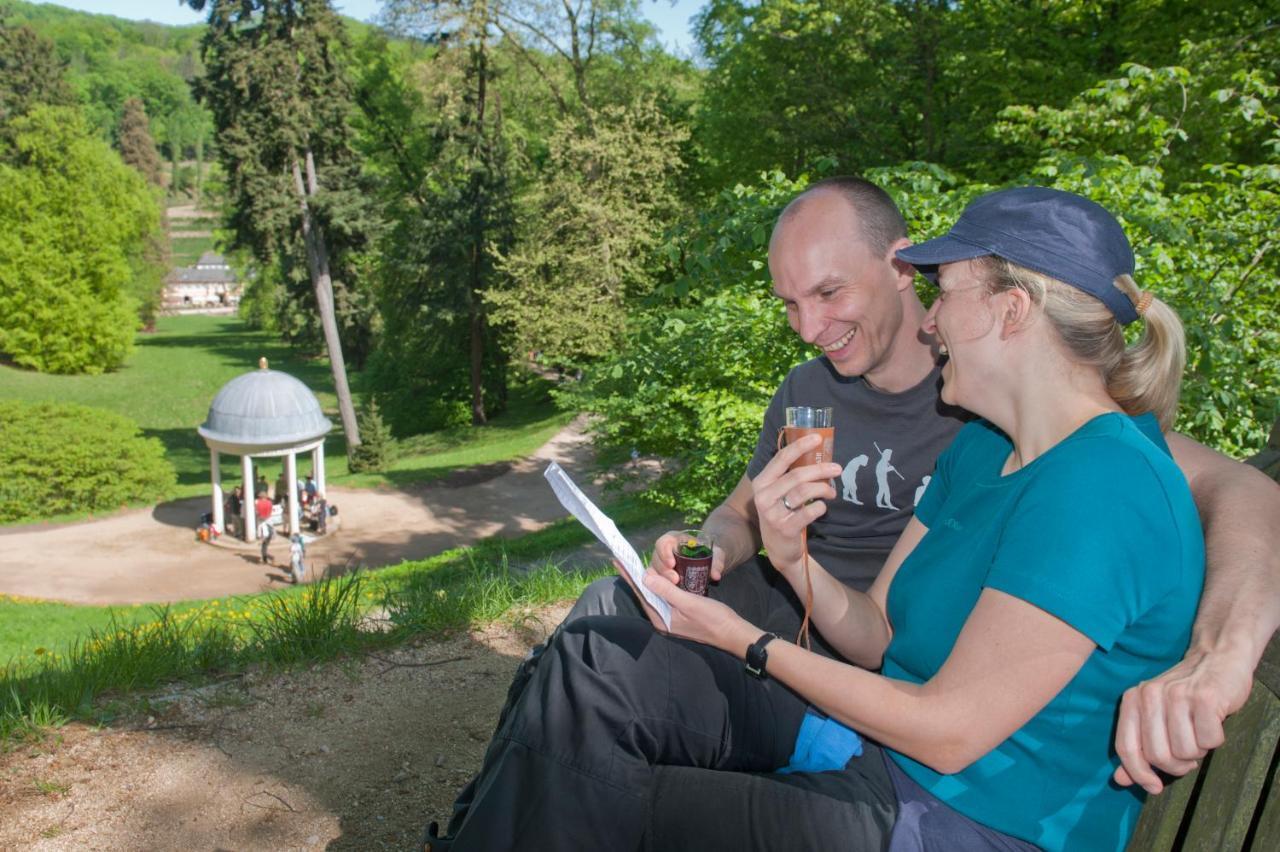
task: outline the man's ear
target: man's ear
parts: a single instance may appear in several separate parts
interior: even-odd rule
[[[897,257],[896,252],[913,244],[910,240],[904,237],[893,243],[889,248],[887,254],[887,260],[895,271],[897,288],[900,292],[913,285],[916,272],[915,267]]]
[[[1019,288],[1013,287],[999,294],[1000,306],[998,316],[1001,326],[1001,339],[1007,339],[1018,333],[1030,325],[1034,316],[1032,299],[1026,291]]]

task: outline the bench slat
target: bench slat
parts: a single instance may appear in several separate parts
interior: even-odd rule
[[[1172,783],[1158,796],[1149,796],[1142,809],[1139,821],[1127,847],[1131,852],[1169,852],[1174,849],[1183,818],[1203,767],[1201,767]]]
[[[1226,743],[1213,753],[1204,770],[1207,774],[1194,805],[1193,818],[1188,828],[1184,849],[1211,852],[1229,852],[1242,849],[1255,813],[1260,805],[1280,734],[1280,700],[1263,684],[1255,683],[1254,690],[1244,708],[1229,720]]]

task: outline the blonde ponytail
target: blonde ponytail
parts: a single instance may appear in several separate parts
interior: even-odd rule
[[[1167,304],[1140,290],[1130,275],[1118,275],[1113,284],[1137,306],[1144,300],[1148,305],[1139,311],[1145,327],[1139,340],[1133,346],[1126,346],[1122,327],[1110,309],[1099,299],[1075,287],[993,255],[976,261],[987,270],[988,287],[992,293],[1014,288],[1027,292],[1034,304],[1042,305],[1044,313],[1071,353],[1082,362],[1096,367],[1104,379],[1108,393],[1128,414],[1154,413],[1163,431],[1169,431],[1175,419],[1186,354],[1184,330],[1176,313]]]
[[[1130,275],[1116,277],[1115,285],[1137,305],[1142,297],[1150,302],[1141,313],[1144,326],[1140,339],[1133,345],[1125,348],[1118,363],[1105,376],[1109,395],[1130,414],[1153,411],[1163,431],[1170,431],[1176,418],[1182,376],[1186,360],[1186,349],[1184,329],[1176,312],[1166,304],[1149,293],[1141,293]]]

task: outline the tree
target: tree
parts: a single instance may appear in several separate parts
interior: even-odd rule
[[[4,135],[10,120],[26,114],[37,105],[72,106],[76,104],[75,94],[65,80],[65,63],[59,60],[50,41],[39,36],[30,27],[10,25],[6,10],[0,10],[0,136]]]
[[[510,285],[486,293],[496,320],[511,326],[519,351],[539,350],[552,363],[577,364],[610,353],[620,341],[632,305],[651,291],[656,275],[656,252],[665,230],[678,216],[676,187],[683,170],[679,149],[688,132],[671,125],[650,98],[625,107],[606,106],[592,122],[594,132],[581,135],[572,120],[563,119],[552,140],[543,178],[525,198],[524,233],[511,251],[501,254],[501,269],[508,274]]]
[[[357,185],[358,163],[350,146],[351,89],[337,56],[344,46],[343,24],[326,0],[186,0],[197,12],[209,7],[208,27],[203,42],[203,57],[207,67],[198,91],[214,115],[231,208],[232,246],[248,248],[264,264],[296,255],[300,241],[330,361],[349,453],[361,443],[335,313],[329,235],[356,231],[364,205]]]
[[[99,373],[119,368],[131,349],[137,322],[138,289],[156,277],[147,275],[146,246],[161,230],[157,198],[138,173],[123,164],[116,153],[89,131],[81,114],[72,108],[39,106],[11,122],[12,146],[0,145],[0,350],[19,365],[53,373]]]
[[[380,386],[396,398],[391,408],[392,421],[402,432],[424,424],[447,425],[450,405],[457,397],[460,369],[465,370],[470,423],[482,424],[505,404],[507,355],[500,330],[492,327],[486,297],[504,278],[495,265],[495,254],[509,249],[513,232],[512,196],[500,99],[495,88],[491,40],[482,3],[472,16],[454,16],[448,40],[425,61],[411,66],[415,84],[387,59],[384,45],[373,43],[374,66],[366,73],[359,97],[373,157],[387,173],[388,217],[394,224],[383,245],[381,302],[384,327]]]
[[[142,101],[138,98],[131,98],[125,102],[117,136],[119,149],[124,162],[133,167],[151,184],[158,187],[163,185],[161,173],[161,162],[151,135],[149,121]]]

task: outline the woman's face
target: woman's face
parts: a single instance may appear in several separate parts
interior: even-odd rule
[[[981,268],[971,260],[940,265],[938,273],[939,292],[922,323],[923,330],[936,336],[942,352],[949,356],[941,371],[944,382],[941,396],[944,402],[977,411],[977,396],[988,383],[995,357],[996,321]]]

